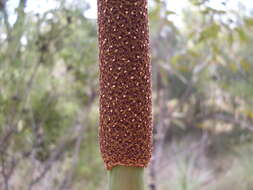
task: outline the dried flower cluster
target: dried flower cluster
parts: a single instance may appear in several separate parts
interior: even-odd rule
[[[112,169],[115,165],[120,165],[142,167],[146,167],[151,157],[152,137],[152,111],[151,88],[151,69],[150,60],[147,4],[147,0],[98,0],[99,45],[100,89],[100,126],[99,135],[101,152],[107,169]]]

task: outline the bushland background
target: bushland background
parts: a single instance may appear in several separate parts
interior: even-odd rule
[[[145,176],[147,184],[146,189],[155,190],[252,190],[253,182],[253,0],[236,0],[149,0],[150,32],[152,51],[154,134],[154,149],[153,158]],[[76,0],[42,0],[38,1],[26,0],[0,0],[0,190],[93,190],[106,189],[107,175],[100,156],[98,144],[98,58],[96,10],[88,5],[94,1]]]

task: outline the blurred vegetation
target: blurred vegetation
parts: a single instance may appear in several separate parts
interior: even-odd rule
[[[212,7],[212,2],[207,0],[185,0],[181,12],[174,10],[172,4],[165,0],[152,0],[150,4],[149,12],[152,53],[154,130],[154,149],[153,158],[147,173],[147,189],[154,190],[225,190],[251,190],[253,185],[253,148],[253,40],[253,12],[245,2],[240,0],[237,8],[230,8],[231,0],[218,2],[219,8]],[[26,9],[33,2],[25,0],[0,0],[0,189],[7,190],[46,190],[84,190],[104,189],[107,182],[106,173],[99,152],[97,135],[98,127],[98,67],[97,24],[95,19],[88,18],[85,13],[89,10],[88,2],[78,0],[68,1],[61,0],[55,1],[56,7],[40,12]]]

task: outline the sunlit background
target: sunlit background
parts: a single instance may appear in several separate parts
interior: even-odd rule
[[[253,40],[253,0],[149,0],[149,18],[152,55],[154,144],[153,158],[145,174],[146,190],[252,190],[253,184]],[[0,0],[0,190],[94,190],[107,189],[107,174],[100,155],[98,143],[98,73],[97,18],[96,0]]]

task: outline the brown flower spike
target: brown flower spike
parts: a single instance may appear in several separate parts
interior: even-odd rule
[[[141,167],[146,167],[151,157],[152,137],[152,111],[151,88],[151,70],[150,59],[148,22],[147,7],[147,0],[98,0],[99,48],[100,88],[100,125],[99,136],[101,153],[107,169],[111,169],[117,165]]]

